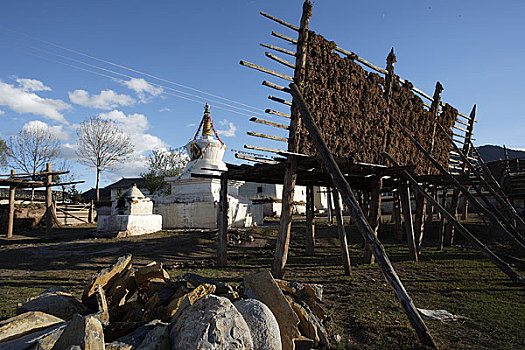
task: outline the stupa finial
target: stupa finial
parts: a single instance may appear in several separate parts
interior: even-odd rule
[[[202,132],[202,136],[211,136],[211,127],[210,114],[209,110],[210,106],[206,102],[204,109],[203,123]]]

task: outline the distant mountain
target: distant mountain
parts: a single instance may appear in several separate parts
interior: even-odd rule
[[[499,146],[493,145],[484,145],[477,148],[482,157],[485,162],[493,161],[505,158],[504,153],[504,148]],[[507,148],[509,159],[521,158],[525,158],[525,151],[514,150]]]

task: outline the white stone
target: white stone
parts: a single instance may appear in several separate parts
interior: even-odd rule
[[[275,317],[269,308],[263,303],[255,299],[248,299],[244,300],[239,300],[234,303],[234,305],[244,318],[250,330],[254,347],[254,349],[261,350],[281,350],[282,348],[279,326]]]
[[[197,301],[192,305],[184,310],[174,323],[170,334],[173,350],[184,350],[189,349],[212,350],[249,350],[254,349],[249,327],[243,317],[240,313],[227,298],[211,295],[207,295]]]

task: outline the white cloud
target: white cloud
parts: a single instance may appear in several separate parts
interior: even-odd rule
[[[228,127],[228,129],[217,130],[217,133],[222,136],[225,137],[234,137],[236,134],[237,127],[231,122],[227,121],[229,120],[223,119],[225,120],[217,122],[220,124],[220,125]]]
[[[169,108],[163,108],[159,109],[159,112],[168,112],[173,111]]]
[[[49,91],[53,90],[50,87],[46,86],[41,81],[34,79],[24,78],[20,78],[16,80],[22,90],[31,92],[34,91]]]
[[[60,112],[60,111],[72,108],[69,104],[61,100],[55,99],[43,98],[34,93],[26,91],[23,88],[17,87],[0,81],[0,106],[6,106],[16,112],[21,114],[28,113],[41,116],[61,123],[68,124],[64,117]]]
[[[163,89],[148,82],[144,79],[140,78],[132,78],[128,81],[119,81],[124,85],[130,89],[136,92],[141,102],[146,103],[151,97],[159,95],[163,93]]]
[[[2,115],[6,113],[2,110],[0,110],[0,115]]]
[[[187,126],[185,127],[195,127],[198,125],[195,123],[190,123],[185,125]]]
[[[85,107],[108,110],[122,106],[127,106],[132,105],[136,102],[132,97],[124,94],[119,94],[111,90],[105,90],[101,91],[99,95],[91,95],[85,90],[78,89],[68,93],[71,102]]]
[[[100,113],[99,116],[101,119],[110,120],[116,122],[126,133],[131,134],[140,134],[144,132],[149,129],[149,123],[145,115],[136,113],[127,115],[121,111],[117,110],[115,110],[105,113]]]
[[[59,125],[51,126],[46,123],[42,121],[36,120],[27,123],[23,125],[22,130],[39,129],[46,129],[52,134],[56,136],[58,140],[63,141],[69,140],[71,138],[71,134],[67,131],[63,129],[63,125]]]

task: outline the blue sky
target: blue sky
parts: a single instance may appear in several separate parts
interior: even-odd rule
[[[131,135],[138,147],[132,161],[104,174],[102,185],[125,176],[136,176],[143,170],[143,158],[155,147],[180,147],[190,140],[202,115],[204,102],[210,102],[214,121],[229,149],[241,149],[245,143],[281,148],[285,146],[273,141],[264,142],[246,135],[247,130],[274,132],[248,121],[252,113],[236,108],[240,114],[219,108],[234,109],[214,101],[220,101],[240,108],[253,109],[125,70],[30,38],[20,32],[58,45],[209,93],[243,103],[260,111],[270,108],[287,112],[285,107],[267,99],[268,95],[287,97],[260,85],[264,79],[283,85],[287,82],[240,66],[239,60],[244,59],[291,75],[290,70],[269,61],[258,43],[267,43],[291,49],[289,44],[270,36],[272,29],[292,37],[295,33],[258,15],[261,10],[295,24],[299,23],[302,1],[88,1],[20,1],[2,1],[0,15],[0,137],[7,138],[28,124],[45,123],[64,141],[64,156],[71,161],[77,178],[87,180],[83,190],[94,186],[94,170],[75,163],[75,125],[90,117],[99,115],[117,122]],[[443,99],[468,115],[474,103],[478,105],[477,124],[475,130],[476,144],[504,144],[512,148],[525,148],[523,108],[525,47],[523,40],[525,32],[525,1],[339,1],[317,0],[314,5],[310,28],[348,50],[353,51],[379,66],[384,66],[387,53],[394,46],[397,56],[396,73],[431,95],[437,79],[444,85]],[[60,55],[130,76],[119,76],[119,81],[51,61],[56,60],[116,77],[115,73],[100,70],[55,55]],[[181,94],[171,88],[200,96],[183,95],[198,102],[189,101],[175,96]],[[233,152],[228,150],[224,160],[234,162]],[[146,83],[159,83],[163,88]]]

